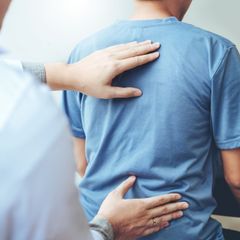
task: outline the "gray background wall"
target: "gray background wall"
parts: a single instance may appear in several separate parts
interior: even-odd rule
[[[66,60],[69,53],[77,42],[85,36],[105,26],[118,19],[122,19],[129,16],[133,7],[133,0],[12,0],[12,5],[7,16],[0,39],[2,45],[11,50],[12,54],[16,57],[24,60],[43,61]],[[240,19],[240,0],[194,0],[190,10],[184,21],[188,22],[225,36],[230,39],[240,47],[240,31],[239,27]]]

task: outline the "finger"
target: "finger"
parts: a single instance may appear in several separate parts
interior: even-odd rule
[[[163,224],[168,223],[172,221],[180,218],[184,215],[183,212],[184,211],[178,211],[162,216],[149,219],[147,223],[146,224],[147,227],[160,226],[165,225]]]
[[[126,43],[116,45],[112,46],[109,47],[104,50],[112,51],[110,52],[115,51],[122,51],[126,49],[130,48],[139,44],[137,41],[132,41],[134,42],[130,42],[126,44]]]
[[[109,87],[108,93],[108,97],[112,99],[113,98],[123,98],[138,97],[142,95],[142,94],[141,90],[137,89],[138,88],[124,87],[126,88],[122,87]]]
[[[151,221],[152,222],[149,221],[145,226],[147,227],[145,228],[160,227],[160,229],[164,228],[170,225],[170,223],[165,221],[159,221],[155,224],[153,226],[153,222]]]
[[[154,233],[159,232],[161,230],[161,226],[156,226],[154,227],[148,228],[143,232],[142,236],[147,236]]]
[[[162,229],[166,228],[171,224],[168,222],[162,222],[164,223],[160,224],[160,229]]]
[[[161,205],[175,201],[179,200],[180,198],[181,200],[181,196],[182,195],[173,193],[171,194],[170,194],[148,198],[144,199],[145,203],[147,204],[147,208],[149,209],[161,206]]]
[[[133,69],[139,66],[146,64],[155,60],[160,56],[159,52],[157,52],[153,53],[147,54],[143,56],[139,56],[126,59],[122,60],[119,61],[118,75],[128,70]]]
[[[182,217],[183,217],[184,213],[182,211],[179,211],[175,212],[159,217],[160,218],[155,221],[160,221],[162,223],[166,222],[170,222],[170,221],[178,219]]]
[[[116,192],[123,198],[124,196],[134,184],[136,180],[136,177],[134,176],[132,176],[130,177],[119,185],[115,190],[115,192]]]
[[[149,44],[153,41],[149,40],[146,40],[148,41],[139,42],[135,41],[127,43],[120,44],[113,46],[107,48],[106,50],[110,50],[109,51],[114,53],[115,52],[120,52],[125,50],[130,49],[137,46],[141,46],[144,45]]]
[[[148,45],[151,45],[152,43],[152,41],[150,40],[145,40],[147,41],[140,42],[134,41],[136,42],[132,42],[128,44],[123,44],[122,47],[118,47],[114,49],[115,54],[124,52],[125,49],[126,51],[129,50],[137,48]]]
[[[185,202],[181,202],[179,203],[173,203],[167,204],[163,206],[157,207],[150,210],[149,209],[149,213],[152,218],[164,215],[175,212],[180,210],[184,210],[188,208],[189,206],[189,204]]]
[[[148,44],[152,44],[152,41],[151,40],[147,40],[145,41],[139,42],[135,41],[125,44],[121,44],[123,45],[118,47],[114,50],[119,51],[121,51],[125,49],[125,50],[134,48],[135,47],[140,47]]]
[[[154,44],[149,44],[137,45],[130,48],[124,51],[122,51],[118,53],[116,53],[116,58],[120,60],[130,58],[147,54],[155,51],[159,49],[160,48],[160,44],[158,43],[152,43]]]

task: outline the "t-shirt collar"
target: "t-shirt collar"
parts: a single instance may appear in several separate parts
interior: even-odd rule
[[[179,22],[179,21],[176,17],[172,16],[173,17],[162,18],[156,19],[134,20],[121,20],[116,22],[120,23],[127,24],[131,26],[142,27],[144,27],[156,25],[162,25],[171,24]]]

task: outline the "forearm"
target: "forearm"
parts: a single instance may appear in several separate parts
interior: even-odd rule
[[[81,87],[81,76],[78,75],[79,78],[77,80],[73,77],[75,73],[74,70],[71,73],[72,68],[71,65],[66,64],[62,63],[54,63],[50,64],[45,64],[46,77],[46,81],[49,87],[53,90],[75,90],[77,84],[77,88],[80,92],[82,90]]]
[[[87,163],[85,151],[85,139],[84,139],[73,137],[74,148],[74,152],[76,161],[77,171],[81,177],[84,177],[87,166]]]
[[[72,88],[70,85],[70,77],[68,73],[68,65],[63,63],[42,64],[40,63],[27,63],[23,62],[22,65],[24,70],[30,73],[35,76],[36,79],[43,83],[45,83],[53,90],[71,90]]]
[[[240,205],[240,150],[239,148],[237,149],[229,150],[225,150],[221,152],[223,162],[224,170],[224,174],[226,181],[230,187],[237,200],[239,203]]]
[[[114,235],[113,230],[111,225],[108,221],[103,219],[95,218],[90,224],[91,231],[94,237],[94,239],[99,240],[112,240],[114,239]]]
[[[106,99],[119,98],[139,97],[143,94],[140,89],[129,87],[120,87],[112,86],[113,79],[122,73],[153,61],[159,58],[159,52],[153,52],[158,50],[161,44],[157,43],[153,43],[150,41],[145,41],[140,43],[134,42],[127,44],[120,44],[120,45],[101,50],[91,54],[78,62],[70,64],[59,63],[47,64],[24,64],[23,68],[33,74],[42,82],[46,82],[52,90],[74,90],[93,97]]]

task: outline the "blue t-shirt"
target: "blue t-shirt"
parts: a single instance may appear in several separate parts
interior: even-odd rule
[[[64,108],[70,120],[74,136],[86,139],[86,153],[88,164],[85,176],[80,185],[82,194],[81,200],[89,220],[93,218],[97,212],[102,201],[107,194],[130,175],[135,175],[139,178],[131,191],[127,194],[126,198],[141,198],[176,192],[182,194],[184,200],[190,203],[190,207],[182,219],[172,222],[170,227],[158,233],[142,239],[171,240],[214,240],[219,239],[216,234],[220,227],[216,221],[209,219],[216,205],[212,192],[214,179],[213,170],[213,161],[219,154],[219,149],[231,149],[240,147],[240,56],[234,45],[226,39],[188,24],[182,23],[173,17],[165,19],[155,20],[123,21],[107,28],[82,41],[73,52],[70,58],[70,63],[76,62],[96,50],[120,43],[150,39],[155,42],[160,42],[162,46],[160,51],[161,57],[155,62],[125,73],[115,79],[114,84],[118,86],[133,86],[142,89],[143,95],[137,98],[129,99],[101,100],[72,91],[64,91]]]

